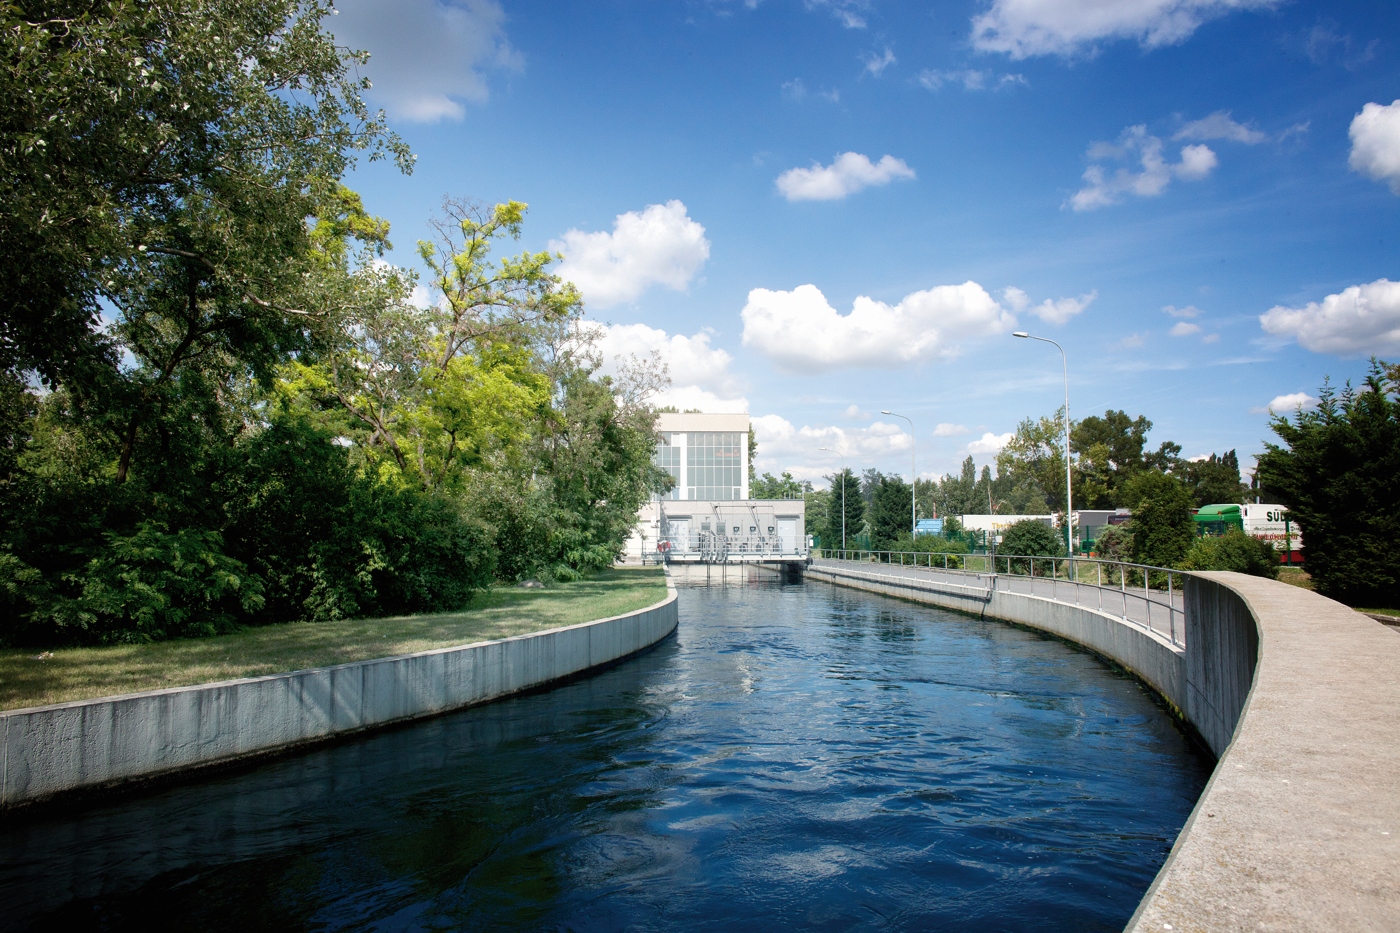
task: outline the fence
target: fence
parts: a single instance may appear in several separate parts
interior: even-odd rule
[[[767,534],[733,535],[702,531],[697,533],[681,535],[666,535],[658,539],[655,551],[643,555],[643,562],[668,562],[675,559],[691,561],[720,563],[733,559],[782,559],[801,560],[808,556],[803,540],[797,535]]]
[[[877,563],[906,569],[910,573],[950,576],[990,576],[993,588],[1070,603],[1108,614],[1169,639],[1173,645],[1185,647],[1183,572],[1120,561],[1075,557],[1052,557],[1021,555],[982,555],[912,552],[822,549],[813,553],[816,559],[852,563]]]

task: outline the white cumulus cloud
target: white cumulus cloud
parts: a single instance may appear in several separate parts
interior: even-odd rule
[[[1232,119],[1231,111],[1221,110],[1213,113],[1204,118],[1186,123],[1172,138],[1179,140],[1209,141],[1217,139],[1238,142],[1250,145],[1262,142],[1268,137],[1264,133],[1239,123]]]
[[[674,334],[642,324],[610,325],[591,322],[585,324],[604,360],[603,373],[612,374],[632,359],[646,360],[653,357],[666,365],[672,384],[652,401],[658,405],[672,405],[682,410],[696,408],[709,412],[743,412],[748,410],[748,402],[732,369],[733,357],[726,351],[711,345],[711,335],[703,331],[690,336]]]
[[[550,241],[549,248],[565,255],[557,274],[578,286],[587,302],[594,307],[607,307],[635,300],[651,285],[658,284],[677,291],[684,290],[709,257],[710,245],[703,226],[689,217],[685,206],[679,199],[653,205],[640,212],[632,211],[617,216],[612,232],[587,232],[571,229],[560,239]]]
[[[997,453],[1010,442],[1014,435],[1014,431],[998,435],[990,432],[985,432],[980,439],[970,442],[967,446],[968,452],[972,454],[992,455]]]
[[[901,159],[886,154],[875,164],[865,155],[854,152],[846,152],[837,156],[829,167],[815,162],[811,168],[793,168],[781,174],[776,181],[777,188],[788,201],[840,199],[868,187],[885,185],[896,180],[913,180],[916,173]]]
[[[1264,331],[1279,337],[1292,337],[1307,350],[1344,356],[1400,353],[1400,283],[1380,278],[1372,283],[1350,287],[1337,294],[1328,295],[1320,302],[1311,302],[1301,308],[1275,307],[1259,317]]]
[[[1179,321],[1170,330],[1170,335],[1176,337],[1180,337],[1192,335],[1201,332],[1200,325],[1186,321]]]
[[[743,342],[790,371],[817,372],[849,367],[885,367],[956,355],[960,339],[1008,333],[1015,325],[1015,317],[999,305],[978,282],[969,281],[961,285],[940,286],[908,295],[894,306],[864,296],[856,297],[850,314],[839,314],[816,286],[809,284],[787,291],[753,288],[741,313],[744,323]]]
[[[1377,103],[1367,103],[1351,122],[1349,132],[1352,145],[1349,162],[1352,169],[1375,180],[1387,183],[1393,193],[1400,195],[1400,98],[1385,107]]]
[[[1134,171],[1122,165],[1111,176],[1098,161],[1086,168],[1082,179],[1087,183],[1070,198],[1068,204],[1076,211],[1090,210],[1118,203],[1126,193],[1142,197],[1154,197],[1163,193],[1173,179],[1198,180],[1209,174],[1217,165],[1216,154],[1202,143],[1182,147],[1178,163],[1168,163],[1164,157],[1162,139],[1147,133],[1145,125],[1141,124],[1124,129],[1117,143],[1096,143],[1088,149],[1088,158],[1101,161],[1118,160],[1122,161],[1135,160],[1140,163],[1141,171]]]
[[[888,455],[907,454],[915,439],[900,426],[878,421],[864,428],[850,430],[832,426],[795,426],[781,415],[772,414],[754,417],[751,421],[758,446],[755,461],[755,470],[777,473],[785,469],[798,478],[816,479],[839,468],[840,457],[845,456],[848,466],[859,470],[859,460],[878,462]],[[828,448],[836,453],[823,452],[820,448]]]
[[[337,15],[324,22],[339,44],[369,52],[372,58],[363,71],[373,83],[369,98],[400,119],[422,122],[463,118],[463,102],[482,103],[489,97],[487,71],[519,71],[523,66],[523,57],[511,47],[504,30],[506,16],[498,0],[460,0],[451,4],[434,0],[336,0]]]
[[[933,432],[933,436],[938,437],[949,437],[965,435],[969,433],[969,429],[965,426],[951,423],[939,423]]]
[[[1304,391],[1277,396],[1265,406],[1251,409],[1251,413],[1260,414],[1268,413],[1273,414],[1285,414],[1299,410],[1310,409],[1316,406],[1319,400]]]
[[[1006,53],[1018,59],[1041,55],[1071,56],[1094,53],[1096,44],[1105,40],[1135,39],[1144,49],[1183,43],[1203,23],[1237,10],[1273,8],[1282,0],[993,0],[990,9],[972,19],[972,44],[980,50]]]
[[[1047,299],[1037,305],[1029,308],[1030,312],[1048,323],[1055,325],[1062,325],[1081,312],[1098,297],[1096,290],[1075,298],[1062,298],[1055,300]]]

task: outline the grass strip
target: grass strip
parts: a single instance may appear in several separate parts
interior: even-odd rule
[[[500,586],[480,595],[469,609],[452,613],[314,623],[292,623],[253,628],[229,635],[143,644],[61,649],[39,652],[34,649],[0,649],[0,709],[12,709],[308,669],[510,637],[615,616],[651,605],[666,597],[665,578],[659,569],[612,569],[585,580],[534,589]]]

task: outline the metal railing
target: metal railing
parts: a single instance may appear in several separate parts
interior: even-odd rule
[[[854,563],[871,563],[908,568],[909,572],[946,576],[991,576],[993,589],[1040,597],[1094,609],[1169,639],[1176,646],[1185,647],[1183,571],[1097,558],[986,554],[981,555],[941,553],[827,549],[814,549],[813,558]]]
[[[643,554],[643,562],[665,562],[676,559],[710,562],[723,562],[730,559],[746,559],[779,558],[804,559],[808,556],[804,541],[797,537],[771,534],[733,535],[702,531],[686,535],[666,535],[657,540],[655,549]]]

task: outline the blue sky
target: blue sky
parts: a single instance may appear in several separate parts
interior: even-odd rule
[[[1381,4],[1222,0],[987,0],[941,3],[870,0],[595,0],[591,2],[343,0],[330,26],[344,42],[371,52],[372,98],[419,157],[412,177],[366,165],[351,179],[373,211],[391,220],[398,263],[414,265],[413,247],[444,194],[530,203],[523,248],[560,250],[613,359],[659,351],[673,377],[668,400],[686,407],[750,411],[759,435],[759,468],[818,480],[841,462],[907,472],[912,444],[923,475],[952,471],[969,451],[984,464],[1021,418],[1055,412],[1062,397],[1060,358],[1052,346],[1011,338],[1016,329],[1059,340],[1069,355],[1071,412],[1078,417],[1118,408],[1153,420],[1152,444],[1173,438],[1189,457],[1236,448],[1247,463],[1270,435],[1265,408],[1305,405],[1324,378],[1358,380],[1370,354],[1400,360],[1400,76],[1400,9]]]

